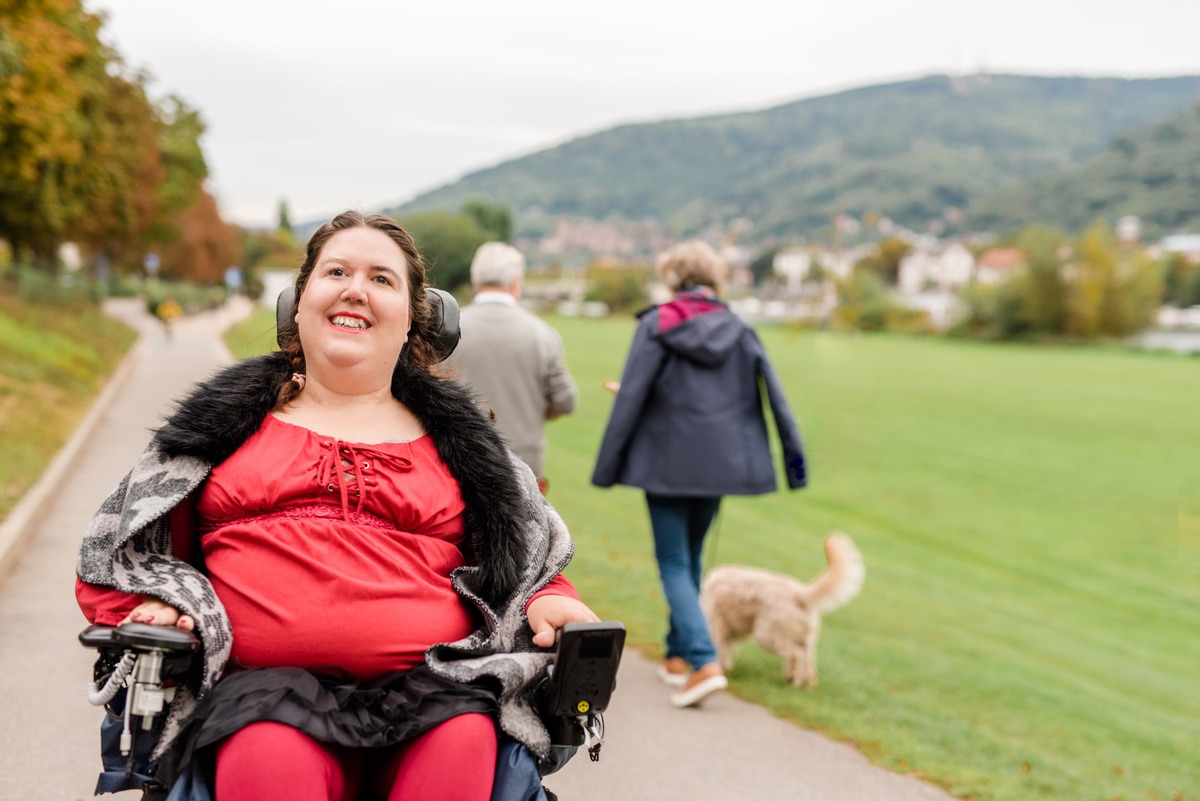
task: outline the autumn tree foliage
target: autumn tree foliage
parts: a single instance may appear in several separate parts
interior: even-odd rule
[[[160,271],[164,277],[187,279],[198,283],[222,284],[226,268],[240,264],[242,249],[237,228],[221,220],[216,201],[207,191],[201,190],[196,203],[173,218],[177,231],[177,236],[158,250],[161,263]]]
[[[136,269],[146,251],[167,247],[216,211],[215,207],[192,209],[206,202],[203,188],[208,170],[199,141],[205,127],[198,113],[179,98],[170,97],[160,104],[147,97],[145,74],[132,73],[100,37],[103,18],[84,10],[79,0],[0,0],[0,234],[17,258],[53,270],[60,243],[75,241],[91,256],[104,256],[109,263]]]

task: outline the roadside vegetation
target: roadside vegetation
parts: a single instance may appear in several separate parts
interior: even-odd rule
[[[835,528],[851,535],[865,554],[868,573],[863,595],[826,619],[819,651],[820,689],[799,692],[784,683],[779,659],[746,644],[731,675],[732,691],[806,727],[852,743],[877,764],[935,782],[960,798],[990,801],[1149,799],[1194,800],[1200,783],[1200,699],[1194,683],[1200,652],[1200,465],[1193,450],[1200,439],[1200,378],[1194,358],[1094,346],[1036,347],[879,335],[815,334],[777,327],[761,333],[800,420],[811,463],[812,486],[802,492],[726,500],[711,540],[708,562],[763,566],[809,580],[824,568],[823,537]],[[556,318],[581,395],[577,413],[548,425],[550,498],[567,522],[578,548],[568,574],[603,617],[625,621],[632,646],[657,657],[666,613],[658,586],[643,500],[636,490],[591,488],[588,477],[612,399],[601,383],[619,376],[633,324],[629,321]],[[266,315],[242,324],[267,350],[274,346]]]
[[[127,326],[104,315],[95,303],[85,300],[52,304],[20,298],[0,287],[0,432],[0,520],[4,519],[25,492],[36,481],[77,426],[134,341],[136,333]]]
[[[273,308],[257,307],[251,315],[226,331],[223,336],[224,342],[236,358],[242,359],[252,355],[264,354],[277,349],[275,338],[275,314]]]

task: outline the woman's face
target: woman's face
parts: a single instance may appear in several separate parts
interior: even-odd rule
[[[389,376],[408,337],[411,320],[406,258],[400,247],[383,232],[367,227],[356,227],[337,232],[329,239],[319,255],[298,303],[296,319],[307,362],[310,366],[349,367],[376,367]]]

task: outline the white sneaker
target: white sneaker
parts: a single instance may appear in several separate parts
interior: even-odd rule
[[[698,705],[702,700],[715,692],[723,690],[729,686],[725,674],[715,674],[677,692],[672,694],[670,698],[672,705],[678,708],[684,708]]]
[[[657,668],[657,675],[666,685],[677,689],[685,687],[687,683],[689,675],[688,673],[677,673],[669,671],[665,664],[660,664]]]

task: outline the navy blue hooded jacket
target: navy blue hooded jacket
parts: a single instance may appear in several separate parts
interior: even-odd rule
[[[618,484],[640,487],[651,494],[681,497],[712,497],[768,493],[777,489],[760,387],[765,388],[777,427],[787,483],[793,489],[805,486],[807,476],[799,432],[777,377],[755,332],[720,302],[696,292],[682,292],[671,302],[641,313],[591,481],[602,488]]]

